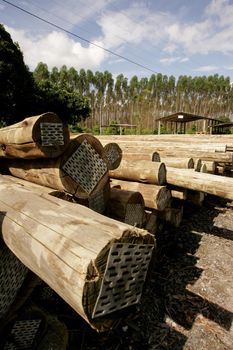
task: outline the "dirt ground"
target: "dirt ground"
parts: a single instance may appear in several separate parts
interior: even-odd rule
[[[233,329],[232,325],[233,315],[233,202],[207,195],[201,208],[186,204],[184,210],[184,218],[180,228],[165,226],[157,236],[157,246],[156,253],[152,260],[141,302],[138,306],[126,310],[124,319],[117,328],[106,333],[98,333],[93,330],[64,302],[57,295],[53,296],[49,302],[37,301],[41,291],[35,290],[31,297],[33,301],[58,317],[66,326],[69,332],[69,341],[68,350],[157,350],[233,350]]]
[[[207,196],[201,208],[189,205],[185,206],[183,223],[179,228],[165,227],[157,238],[157,252],[151,264],[148,280],[140,305],[133,311],[133,315],[123,322],[117,329],[106,334],[97,334],[92,331],[81,322],[82,326],[73,338],[74,342],[70,345],[69,349],[106,349],[117,350],[121,349],[178,350],[233,350],[233,329],[232,325],[233,311],[233,203],[215,197]]]

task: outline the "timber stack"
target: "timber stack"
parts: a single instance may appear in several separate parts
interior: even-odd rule
[[[138,191],[110,190],[109,172],[114,170],[120,163],[122,155],[120,147],[116,144],[112,143],[103,147],[99,140],[89,134],[81,134],[70,140],[67,128],[54,113],[46,113],[39,116],[28,118],[22,122],[0,130],[1,151],[1,172],[0,179],[1,197],[0,201],[2,234],[1,244],[5,248],[1,250],[0,259],[5,261],[8,266],[10,261],[17,276],[14,291],[5,288],[6,295],[0,294],[0,304],[5,311],[0,315],[0,333],[4,335],[14,314],[22,304],[23,298],[19,297],[23,286],[31,292],[40,279],[44,281],[96,330],[103,331],[114,327],[122,316],[121,310],[139,303],[155,243],[155,237],[145,229],[145,206],[143,197]],[[10,270],[4,268],[0,285],[9,281]],[[31,270],[32,278],[26,278]],[[108,210],[108,216],[101,215]]]

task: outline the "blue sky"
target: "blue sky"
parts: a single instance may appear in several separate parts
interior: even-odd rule
[[[193,76],[200,75],[220,74],[229,76],[233,82],[233,0],[144,0],[139,1],[119,0],[37,0],[8,0],[14,4],[74,33],[94,43],[147,67],[156,73],[179,76],[184,74]],[[33,70],[40,61],[47,63],[49,69],[55,66],[60,67],[65,64],[69,67],[73,66],[78,70],[82,68],[101,71],[108,70],[115,76],[122,73],[129,78],[135,75],[141,77],[150,76],[152,72],[137,66],[85,42],[36,19],[0,0],[0,14],[1,22],[10,33],[14,41],[18,42],[24,55],[25,63]]]

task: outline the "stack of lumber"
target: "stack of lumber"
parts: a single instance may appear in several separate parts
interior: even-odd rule
[[[19,280],[21,285],[28,269],[41,278],[95,329],[101,331],[112,328],[122,316],[121,310],[139,303],[156,239],[146,230],[141,228],[144,224],[145,204],[141,194],[134,191],[110,190],[109,179],[109,170],[118,166],[121,159],[121,151],[118,145],[112,144],[104,148],[95,136],[84,134],[78,135],[70,141],[67,129],[53,112],[39,116],[28,118],[22,122],[0,130],[0,139],[2,143],[1,163],[0,186],[1,241],[10,249],[23,267]],[[8,327],[7,319],[0,323],[0,334],[4,334],[4,329]],[[109,215],[120,220],[115,220],[99,213],[105,211],[108,202]],[[8,310],[14,302],[15,293],[4,308]],[[0,279],[0,287],[6,276],[3,270]],[[0,293],[0,306],[2,304],[4,295]],[[59,136],[55,136],[58,123],[59,127]]]
[[[152,135],[144,136],[137,135],[133,136],[116,136],[98,136],[103,145],[111,140],[118,143],[122,150],[122,161],[120,165],[117,169],[110,171],[111,182],[111,186],[118,187],[128,190],[138,190],[143,196],[147,210],[156,210],[152,215],[171,221],[177,227],[182,218],[182,204],[178,208],[173,204],[178,200],[182,203],[189,201],[198,206],[202,205],[204,199],[206,194],[210,194],[233,200],[233,190],[232,192],[233,179],[229,177],[215,175],[217,167],[222,166],[222,170],[227,166],[232,168],[232,155],[231,148],[233,145],[233,140],[232,136],[208,135],[162,135],[156,136]],[[164,206],[158,207],[154,200],[154,192],[155,186],[161,186],[171,193],[170,196],[172,200]],[[166,181],[160,181],[158,175],[159,164],[163,165],[163,169],[166,173]],[[175,215],[176,219],[172,219]]]
[[[226,168],[232,167],[233,155],[232,151],[233,147],[233,140],[231,136],[227,135],[149,135],[140,135],[120,136],[116,135],[111,137],[111,140],[117,142],[122,149],[123,153],[123,159],[132,160],[155,160],[156,156],[158,161],[160,155],[160,160],[166,163],[164,159],[187,158],[191,158],[194,160],[201,159],[203,163],[208,162],[215,162],[215,165],[211,165],[207,166],[207,172],[216,171],[216,166],[220,166]],[[109,140],[109,136],[98,136],[103,145]]]

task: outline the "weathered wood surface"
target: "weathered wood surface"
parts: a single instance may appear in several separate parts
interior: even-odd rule
[[[143,227],[145,219],[145,206],[143,197],[140,192],[133,191],[129,191],[116,188],[111,188],[109,200],[107,206],[107,215],[115,219],[137,227]]]
[[[115,179],[111,179],[111,187],[119,187],[124,190],[131,191],[136,191],[141,193],[143,197],[145,203],[145,207],[155,209],[161,211],[163,210],[170,205],[171,199],[171,194],[170,190],[167,189],[166,186],[161,186],[149,184],[145,184],[137,182],[129,181],[124,181]]]
[[[21,158],[25,158],[29,159],[45,157],[48,158],[52,158],[60,156],[64,151],[69,141],[69,132],[68,128],[55,113],[48,112],[40,115],[27,118],[20,122],[0,129],[0,157]]]
[[[170,223],[172,226],[179,227],[182,221],[183,217],[183,206],[179,208],[172,208],[174,207],[167,208],[166,207],[164,211],[158,212],[158,216],[160,219]]]
[[[66,148],[66,150],[60,157],[52,159],[37,159],[33,160],[13,159],[3,159],[0,165],[0,169],[8,171],[13,175],[22,179],[52,188],[61,191],[65,191],[77,197],[85,199],[98,194],[104,189],[108,180],[108,167],[105,158],[104,148],[94,136],[86,134],[81,134],[71,141]]]
[[[0,200],[1,220],[1,232],[3,239],[12,252],[17,256],[20,261],[49,285],[54,290],[93,327],[99,330],[104,330],[112,327],[117,318],[114,314],[116,307],[106,317],[103,310],[102,315],[92,314],[101,295],[101,287],[110,249],[114,243],[122,244],[126,243],[137,244],[145,246],[154,245],[154,238],[146,231],[105,217],[83,206],[63,201],[45,194],[39,195],[21,185],[15,184],[0,175],[0,186],[1,196]],[[117,281],[113,280],[112,292],[118,288]],[[129,262],[129,278],[132,272]],[[119,302],[125,302],[124,295]],[[115,296],[112,295],[111,303]],[[129,281],[129,290],[131,285]]]
[[[177,168],[185,168],[190,169],[194,168],[194,161],[193,159],[188,157],[189,158],[185,158],[167,157],[162,157],[161,160],[165,165],[165,166]]]
[[[203,192],[218,196],[224,198],[233,200],[233,178],[223,176],[219,176],[211,174],[192,171],[192,169],[178,169],[167,167],[167,183],[192,190]]]
[[[122,151],[118,144],[117,143],[109,142],[111,143],[107,143],[104,147],[105,157],[106,157],[109,170],[117,169],[120,164],[122,159]]]
[[[123,160],[134,161],[142,160],[151,161],[161,162],[160,156],[158,152],[135,153],[131,153],[123,152],[122,154],[122,158]]]
[[[142,161],[130,161],[122,160],[120,166],[116,169],[109,172],[110,177],[118,179],[126,180],[137,181],[144,183],[147,183],[159,185],[163,185],[166,181],[166,168],[164,163],[146,161],[140,160]]]

